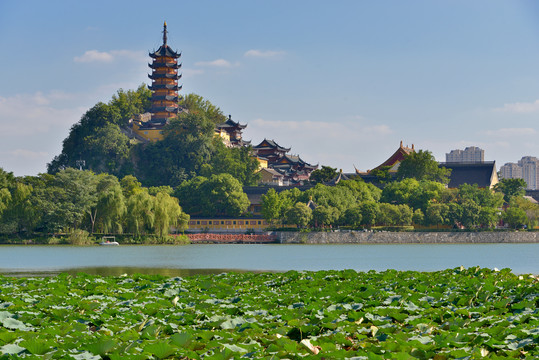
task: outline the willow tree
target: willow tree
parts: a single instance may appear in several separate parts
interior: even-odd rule
[[[169,234],[171,227],[176,227],[182,231],[186,229],[189,219],[189,215],[183,213],[182,209],[179,205],[178,199],[170,196],[167,192],[158,192],[154,199],[155,219],[154,225],[155,233],[158,237],[163,237]]]

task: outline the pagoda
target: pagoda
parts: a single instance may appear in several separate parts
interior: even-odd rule
[[[182,66],[178,63],[181,53],[174,52],[167,43],[167,25],[165,21],[163,33],[163,43],[157,51],[148,54],[153,60],[149,66],[152,70],[152,74],[147,76],[152,80],[152,85],[148,87],[152,91],[151,102],[151,119],[148,125],[159,126],[164,126],[172,118],[176,117],[179,110],[178,101],[179,99],[178,92],[182,87],[178,85],[178,81],[182,76],[178,74],[178,70]]]

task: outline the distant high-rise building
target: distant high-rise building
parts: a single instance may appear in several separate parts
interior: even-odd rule
[[[456,149],[451,151],[450,153],[446,153],[446,162],[451,163],[479,163],[484,162],[484,150],[474,146],[465,148],[465,150]]]
[[[524,156],[518,163],[522,169],[522,176],[528,185],[527,189],[534,190],[539,189],[539,158],[528,156]]]
[[[502,178],[509,179],[522,178],[527,184],[527,189],[532,190],[539,190],[539,159],[535,157],[525,156],[520,160],[516,163],[507,163],[503,165],[500,169],[501,175]]]
[[[500,167],[500,170],[501,178],[507,179],[511,179],[522,178],[522,168],[516,163],[507,163]]]

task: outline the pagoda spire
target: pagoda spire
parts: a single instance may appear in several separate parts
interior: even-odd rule
[[[163,37],[163,45],[166,46],[167,44],[167,32],[168,34],[167,28],[167,24],[165,20],[164,24]]]

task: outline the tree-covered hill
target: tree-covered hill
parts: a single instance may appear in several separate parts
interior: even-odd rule
[[[62,152],[47,165],[48,173],[53,174],[68,167],[79,168],[82,162],[83,168],[98,173],[108,173],[121,178],[127,175],[135,175],[145,186],[177,186],[186,180],[199,176],[209,177],[214,174],[227,173],[233,176],[245,185],[255,185],[259,177],[254,174],[258,166],[258,162],[250,156],[248,148],[228,148],[214,136],[215,125],[224,122],[226,118],[220,109],[199,95],[189,94],[180,100],[180,107],[184,110],[164,128],[164,140],[156,142],[144,143],[131,139],[126,135],[130,120],[135,115],[149,111],[151,92],[144,84],[136,90],[119,90],[107,104],[100,102],[86,112],[77,123],[72,126],[68,136],[63,142]]]

